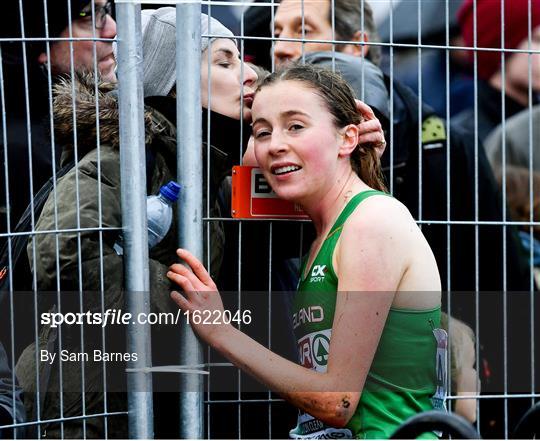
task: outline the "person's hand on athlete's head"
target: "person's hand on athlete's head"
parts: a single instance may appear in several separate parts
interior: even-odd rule
[[[380,122],[370,107],[360,100],[355,99],[358,111],[364,119],[358,126],[360,130],[359,145],[370,143],[374,144],[379,158],[381,158],[386,148],[386,143],[383,130]]]

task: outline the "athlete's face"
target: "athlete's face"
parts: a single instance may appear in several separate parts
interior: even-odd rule
[[[341,131],[335,127],[332,116],[322,98],[312,89],[297,81],[282,81],[273,85],[265,87],[256,94],[252,109],[254,146],[256,160],[263,171],[267,180],[279,197],[301,203],[306,200],[316,197],[332,186],[334,176],[339,165],[340,149],[342,142]]]

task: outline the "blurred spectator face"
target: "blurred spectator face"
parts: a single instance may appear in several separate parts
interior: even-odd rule
[[[528,50],[529,24],[531,28],[531,50],[536,51],[540,48],[540,0],[519,0],[505,1],[503,5],[491,0],[464,0],[457,15],[461,30],[464,45],[471,47],[489,48],[498,49],[494,51],[468,51],[468,56],[472,65],[476,53],[478,77],[490,83],[492,87],[501,90],[505,88],[505,93],[523,105],[528,104],[528,93],[529,83],[534,91],[540,91],[540,57],[537,53],[530,56],[532,70],[530,83],[529,81],[529,53],[506,53],[503,79],[500,48]],[[504,19],[504,33],[502,24]]]
[[[56,75],[61,74],[69,74],[71,70],[71,62],[70,45],[73,49],[74,71],[94,71],[94,45],[97,67],[103,80],[111,82],[116,82],[115,68],[116,64],[113,52],[113,42],[89,41],[62,41],[51,44],[50,49],[50,64],[52,73]],[[71,36],[69,27],[65,28],[58,37],[63,38],[114,38],[116,34],[116,24],[110,13],[110,3],[105,0],[95,0],[95,21],[93,17],[91,3],[79,13],[78,17],[71,22]],[[46,52],[39,55],[38,61],[43,64],[47,62]]]
[[[340,36],[337,27],[337,19],[334,28],[334,37],[332,31],[332,24],[330,20],[331,4],[329,0],[284,0],[279,4],[274,21],[274,38],[285,38],[333,41],[331,40],[368,41],[367,33],[363,33],[359,30],[351,32],[349,37]],[[363,47],[359,45],[345,44],[334,45],[326,42],[308,43],[281,41],[276,41],[274,47],[275,64],[279,66],[299,59],[302,55],[302,46],[304,53],[335,50],[356,56],[367,55],[369,48],[368,46]],[[340,12],[336,6],[335,14],[347,15],[345,11]]]
[[[240,109],[243,104],[243,119],[251,119],[251,109],[257,76],[254,70],[248,65],[241,62],[238,49],[232,39],[222,38],[214,41],[210,47],[202,53],[201,68],[201,76],[202,106],[207,109],[210,103],[210,110],[235,119],[240,119],[241,115]],[[210,92],[208,89],[210,79]],[[242,89],[243,91],[243,103],[242,100]]]
[[[330,4],[329,0],[315,1],[284,0],[280,4],[275,15],[274,26],[274,37],[284,38],[324,40],[332,41],[332,28],[328,20]],[[300,58],[302,54],[302,43],[298,42],[280,41],[275,41],[274,54],[276,65],[282,65]],[[303,45],[304,47],[304,52],[331,51],[334,46],[330,43],[307,43]],[[302,21],[302,9],[304,16],[304,21]],[[304,30],[304,35],[302,32],[302,27]]]
[[[534,170],[532,176],[531,175],[528,168],[512,165],[507,165],[505,170],[506,174],[506,188],[503,187],[503,171],[501,166],[494,170],[496,178],[502,191],[506,190],[507,204],[510,210],[513,220],[520,222],[528,222],[532,219],[537,222],[540,217],[540,173]],[[540,226],[534,226],[533,229],[535,236],[540,239]],[[533,192],[532,207],[530,197],[529,186],[532,180]],[[526,233],[529,233],[529,226],[523,225],[518,228]]]
[[[528,94],[529,84],[534,93],[540,92],[540,53],[535,53],[529,56],[529,53],[516,53],[507,58],[506,65],[506,87],[511,89],[520,94]],[[540,52],[540,25],[531,32],[531,43],[530,50]],[[528,37],[517,47],[517,49],[529,51]],[[529,57],[531,68],[531,75],[529,79]]]

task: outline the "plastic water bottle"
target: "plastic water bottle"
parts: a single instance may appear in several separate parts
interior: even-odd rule
[[[172,205],[178,200],[180,188],[180,185],[171,180],[167,185],[161,187],[159,195],[149,196],[147,200],[148,238],[149,250],[157,244],[165,237],[171,227],[173,212]]]
[[[172,223],[173,210],[172,206],[178,199],[181,186],[174,181],[170,181],[167,185],[162,186],[158,195],[152,195],[147,197],[147,213],[148,235],[148,245],[150,249],[159,243],[167,235]],[[122,235],[120,235],[114,246],[114,249],[118,255],[123,255]]]

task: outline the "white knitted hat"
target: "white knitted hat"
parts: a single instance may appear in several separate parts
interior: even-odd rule
[[[176,81],[176,7],[164,7],[163,8],[142,10],[141,16],[143,51],[144,96],[166,96],[172,89]],[[209,45],[217,38],[233,38],[233,33],[217,20],[201,13],[201,35],[212,35],[212,38],[202,37],[201,42],[201,51],[204,52]]]

